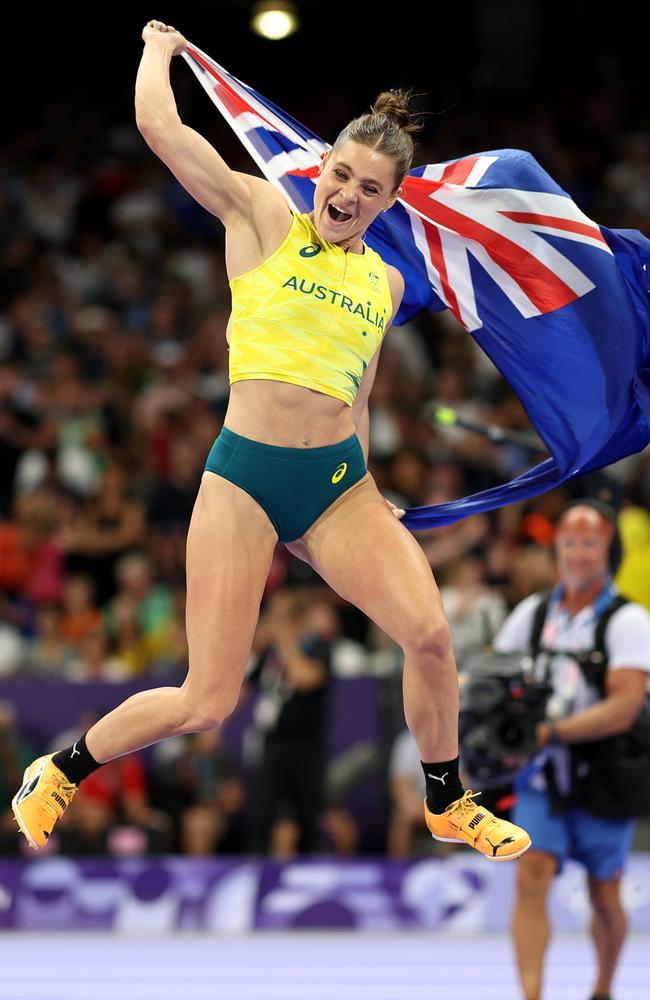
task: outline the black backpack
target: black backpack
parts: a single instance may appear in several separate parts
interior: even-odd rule
[[[587,743],[568,744],[571,766],[571,791],[568,800],[559,795],[552,766],[548,766],[545,770],[552,806],[555,812],[577,807],[603,818],[621,820],[650,814],[650,713],[646,704],[628,731]],[[561,653],[572,657],[579,665],[587,682],[596,688],[601,696],[605,697],[605,678],[608,665],[605,637],[607,626],[614,613],[629,601],[618,595],[603,612],[596,623],[594,647],[580,654],[555,650],[546,650],[541,644],[541,636],[550,600],[549,594],[538,604],[533,621],[530,644],[531,655]]]

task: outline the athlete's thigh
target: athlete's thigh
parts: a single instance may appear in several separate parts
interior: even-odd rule
[[[196,685],[204,685],[211,691],[216,680],[223,679],[224,671],[232,681],[240,681],[245,669],[259,612],[260,603],[278,537],[266,514],[253,498],[235,485],[211,472],[205,472],[197,496],[188,532],[186,565],[187,587],[186,625],[189,650],[189,679],[196,692]]]
[[[443,615],[439,594],[430,566],[419,544],[389,509],[369,474],[322,515],[308,530],[295,550],[310,562],[323,579],[340,595],[355,605],[398,642],[427,620]]]

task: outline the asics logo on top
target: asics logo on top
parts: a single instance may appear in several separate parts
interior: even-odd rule
[[[344,477],[346,473],[348,468],[347,463],[343,462],[337,468],[331,478],[331,482],[336,485]]]
[[[78,740],[73,746],[71,756],[72,759],[75,755],[80,755],[80,751],[76,750]]]
[[[301,257],[306,258],[310,258],[315,256],[321,252],[321,246],[317,244],[313,243],[300,249],[299,253]]]
[[[442,785],[445,786],[445,779],[448,775],[449,772],[445,772],[445,774],[441,777],[427,773],[427,776],[433,779],[433,780],[437,780],[441,781]]]

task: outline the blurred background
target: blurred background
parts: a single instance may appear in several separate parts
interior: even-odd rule
[[[385,87],[413,86],[427,121],[414,162],[436,162],[502,146],[528,149],[591,218],[605,225],[650,231],[650,123],[648,119],[646,39],[630,22],[631,5],[622,2],[598,17],[592,3],[533,0],[470,0],[462,6],[402,2],[388,7],[301,0],[298,31],[278,42],[251,33],[249,1],[186,2],[13,10],[3,25],[3,106],[0,177],[0,854],[7,859],[25,856],[8,805],[26,764],[39,753],[67,745],[99,715],[141,687],[182,682],[187,653],[184,629],[184,548],[186,532],[205,457],[221,426],[228,398],[225,330],[229,309],[221,224],[194,203],[145,144],[134,123],[133,92],[144,24],[152,17],[173,24],[196,45],[329,141]],[[300,856],[422,858],[436,853],[421,821],[422,776],[417,751],[405,730],[401,704],[401,654],[389,639],[279,546],[270,576],[241,705],[222,731],[179,738],[108,765],[85,782],[47,849],[56,858],[259,857],[285,861]],[[544,456],[520,403],[488,360],[450,314],[424,314],[387,337],[371,402],[371,470],[386,497],[403,507],[444,501],[507,481]],[[567,489],[418,536],[442,590],[459,660],[488,643],[514,603],[554,582],[553,519],[570,495],[593,494],[621,506],[626,556],[618,578],[624,592],[650,608],[650,454],[646,451]],[[209,139],[235,169],[256,169],[181,59],[175,59],[171,78],[182,118]],[[480,426],[494,424],[507,431],[499,445],[478,432],[435,426],[424,407],[432,399]],[[283,669],[282,638],[295,635],[314,668],[308,685],[294,685]],[[286,750],[305,766],[287,773]],[[648,846],[647,828],[640,824],[637,847]]]

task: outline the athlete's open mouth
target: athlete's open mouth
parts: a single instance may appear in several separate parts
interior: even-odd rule
[[[351,214],[344,211],[336,207],[330,203],[328,206],[328,212],[330,217],[333,221],[338,222],[348,221],[352,217]]]

